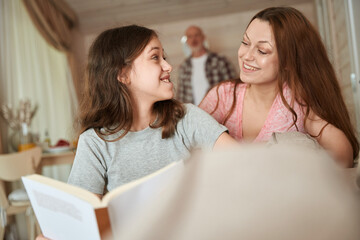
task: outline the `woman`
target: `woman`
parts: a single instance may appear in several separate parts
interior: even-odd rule
[[[292,7],[274,7],[262,10],[252,18],[244,34],[242,42],[238,51],[238,57],[240,69],[240,79],[222,82],[208,93],[199,106],[210,114],[219,122],[228,127],[230,134],[239,141],[267,141],[273,132],[297,131],[309,134],[317,140],[321,146],[328,150],[342,166],[353,167],[353,161],[358,155],[359,147],[341,92],[334,70],[329,60],[324,46],[318,33],[302,13]]]

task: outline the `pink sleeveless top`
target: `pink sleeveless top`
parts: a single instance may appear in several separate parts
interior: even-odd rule
[[[291,126],[293,123],[293,114],[286,108],[281,99],[280,94],[278,94],[275,99],[270,110],[263,126],[258,135],[254,140],[254,142],[268,141],[270,138],[273,132],[280,132],[297,131],[295,125]],[[243,141],[242,132],[242,117],[243,101],[247,87],[247,84],[238,84],[236,91],[237,98],[236,101],[236,107],[225,125],[228,128],[230,135],[239,141]],[[231,107],[232,106],[233,98],[234,83],[228,82],[220,85],[218,92],[220,101],[217,110],[212,115],[218,122],[222,123]],[[199,107],[201,108],[210,114],[215,108],[217,101],[217,87],[213,87],[200,104]],[[293,108],[297,115],[297,122],[296,122],[299,132],[305,133],[304,124],[304,114],[300,105],[295,101]],[[286,85],[283,90],[284,97],[289,104],[291,103],[291,91]]]

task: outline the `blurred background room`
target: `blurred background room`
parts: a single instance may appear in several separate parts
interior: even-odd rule
[[[343,94],[354,124],[360,133],[360,60],[360,16],[360,1],[356,0],[199,0],[192,1],[183,0],[5,0],[0,0],[0,105],[5,112],[16,114],[17,110],[27,108],[27,132],[32,133],[32,141],[42,146],[50,139],[50,146],[54,146],[61,140],[66,140],[74,149],[76,145],[76,134],[73,127],[78,101],[82,97],[83,73],[86,66],[87,52],[93,40],[99,33],[108,28],[131,24],[138,24],[157,30],[169,61],[173,67],[172,79],[176,88],[178,67],[188,53],[183,38],[186,28],[191,25],[196,25],[202,28],[206,36],[207,44],[211,50],[226,56],[233,64],[238,72],[237,51],[247,24],[253,15],[264,8],[274,6],[292,6],[301,11],[319,30],[339,78]],[[9,153],[18,151],[13,142],[15,133],[23,130],[21,122],[11,124],[2,116],[0,120],[0,153]],[[71,167],[70,163],[42,168],[42,174],[66,181]]]

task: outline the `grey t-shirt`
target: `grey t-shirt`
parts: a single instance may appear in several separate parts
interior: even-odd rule
[[[98,137],[94,129],[90,129],[81,134],[78,142],[78,146],[73,166],[68,181],[69,184],[75,185],[88,190],[94,193],[102,194],[130,181],[140,178],[162,168],[172,162],[188,157],[190,150],[197,147],[206,148],[212,148],[219,136],[228,129],[221,125],[207,113],[201,109],[191,104],[185,104],[186,112],[184,118],[179,121],[177,125],[177,129],[174,136],[167,139],[162,139],[161,134],[162,128],[148,128],[135,132],[129,132],[122,138],[113,142],[107,142]],[[115,134],[109,137],[113,140],[121,132]]]

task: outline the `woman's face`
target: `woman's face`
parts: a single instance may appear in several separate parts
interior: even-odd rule
[[[140,101],[147,101],[150,103],[154,103],[158,101],[167,100],[174,97],[173,84],[170,80],[170,73],[172,70],[172,66],[165,60],[163,48],[158,38],[154,37],[148,44],[143,51],[134,61],[128,75],[129,81],[128,86],[134,98]]]
[[[243,36],[243,40],[238,51],[238,58],[240,70],[240,78],[243,82],[256,85],[263,85],[276,84],[278,75],[278,55],[275,41],[272,29],[268,22],[257,19],[254,19],[249,26]]]

